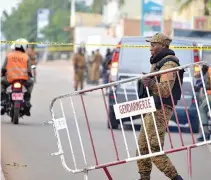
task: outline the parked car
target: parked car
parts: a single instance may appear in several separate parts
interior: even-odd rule
[[[201,55],[201,60],[206,62],[210,64],[211,64],[211,50],[210,49],[208,50],[201,50],[200,57]],[[207,41],[209,42],[202,42],[201,45],[203,47],[210,47],[211,49],[211,40]]]
[[[128,78],[140,76],[140,73],[145,72],[150,70],[150,64],[149,60],[151,55],[148,48],[117,48],[113,56],[111,68],[110,73],[110,82],[112,82]],[[199,133],[199,124],[195,102],[191,86],[191,81],[195,82],[194,78],[189,77],[186,71],[184,75],[183,85],[183,89],[192,127],[194,133]],[[175,49],[176,56],[180,59],[180,64],[183,65],[200,61],[199,60],[199,49]],[[184,105],[182,98],[181,99],[176,106],[176,110],[181,128],[188,130],[189,126]],[[119,125],[120,121],[115,118],[113,106],[115,103],[114,94],[111,88],[108,97],[109,110],[109,114],[112,128],[117,129]],[[142,37],[123,37],[118,45],[150,45],[144,41],[146,38]],[[135,90],[136,82],[127,83],[126,88],[128,100],[136,100],[137,98]],[[193,41],[189,40],[173,39],[172,44],[170,45],[179,46],[192,46],[198,45]],[[118,104],[126,101],[124,92],[122,86],[118,85],[116,88],[115,92]],[[174,113],[170,119],[169,126],[172,128],[177,128],[176,119]],[[122,119],[123,123],[130,121],[130,118]],[[194,77],[194,67],[191,71],[193,77]],[[134,120],[141,117],[137,116],[132,118]]]

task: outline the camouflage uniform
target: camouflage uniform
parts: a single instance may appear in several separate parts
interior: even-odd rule
[[[32,65],[36,65],[37,63],[37,59],[36,58],[37,54],[35,50],[32,48],[28,48],[28,51],[27,52],[30,58],[31,62]]]
[[[90,82],[92,78],[91,76],[92,68],[92,64],[95,58],[95,55],[93,50],[92,55],[87,59],[89,59],[88,63],[87,67],[88,65],[88,81]]]
[[[74,74],[74,79],[75,83],[74,87],[76,91],[78,89],[78,85],[80,84],[80,88],[83,89],[84,81],[84,76],[86,63],[85,58],[82,54],[78,53],[73,57],[73,64],[75,73]]]
[[[141,180],[150,180],[150,176],[152,169],[152,161],[156,165],[158,169],[171,179],[174,179],[178,175],[177,171],[170,160],[165,154],[160,156],[153,157],[151,158],[141,159],[137,161],[139,172],[141,176]],[[152,152],[159,152],[160,149],[154,125],[152,114],[149,113],[144,116],[144,119],[148,136],[151,149]],[[176,78],[176,73],[171,72],[171,73],[161,75],[160,78],[159,88],[163,98],[166,98],[170,96],[170,93],[167,80],[168,78],[171,88],[173,88]],[[157,127],[160,138],[162,149],[164,145],[166,126],[164,117],[162,107],[154,113]],[[141,155],[149,154],[147,143],[144,130],[142,125],[140,132],[138,140]],[[166,45],[170,45],[171,40],[169,41],[163,34],[159,34],[152,37],[152,38],[149,42],[158,42]],[[165,63],[160,70],[165,70],[179,66],[174,62],[170,61]],[[172,109],[169,105],[164,105],[166,119],[169,120],[172,115]],[[153,95],[159,95],[156,83],[152,83],[149,87]],[[155,72],[154,71],[155,64],[152,64],[151,72]]]
[[[97,52],[94,59],[92,64],[91,75],[91,80],[93,83],[97,83],[97,85],[100,77],[100,66],[102,63],[102,57],[100,53],[99,52],[98,50]]]

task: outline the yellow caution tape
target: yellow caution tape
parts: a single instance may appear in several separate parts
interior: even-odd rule
[[[8,41],[2,41],[1,39],[1,44],[28,44],[41,45],[65,46],[72,46],[70,47],[49,47],[47,48],[52,48],[51,50],[49,49],[49,51],[65,51],[72,50],[73,48],[73,46],[87,46],[102,47],[106,47],[123,48],[148,48],[151,46],[147,45],[131,45],[123,44],[125,45],[107,44],[79,44],[67,43],[49,42],[27,42],[29,43],[24,42]],[[202,50],[211,50],[211,46],[170,46],[171,49],[180,49],[191,50],[195,49]]]
[[[72,51],[73,49],[73,47],[60,47],[56,46],[58,47],[53,47],[39,48],[35,48],[36,51],[58,51],[56,52],[61,51]]]

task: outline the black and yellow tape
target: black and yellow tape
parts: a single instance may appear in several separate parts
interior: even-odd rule
[[[44,51],[48,50],[46,51],[57,52],[62,52],[69,51],[73,51],[74,47],[73,49],[73,46],[65,46],[67,47],[61,46],[63,47],[57,46],[49,46],[51,47],[43,48],[35,48],[36,51],[42,51],[40,52]]]
[[[29,43],[23,42],[9,41],[5,41],[1,40],[1,44],[21,44],[38,45],[46,45],[50,46],[48,48],[49,51],[66,51],[73,50],[73,47],[76,46],[86,46],[101,47],[105,47],[122,48],[148,48],[151,46],[147,45],[131,45],[123,44],[125,45],[107,44],[79,44],[67,43],[49,42],[27,42]],[[196,49],[199,50],[206,50],[210,51],[211,50],[211,46],[170,46],[171,49],[192,50]],[[67,47],[64,47],[65,46]]]

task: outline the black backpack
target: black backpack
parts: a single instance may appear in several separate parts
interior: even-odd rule
[[[174,56],[169,55],[169,56],[164,57],[162,60],[157,63],[156,64],[154,69],[155,71],[159,71],[166,62],[172,61],[179,65],[180,66],[179,60]],[[147,94],[146,89],[143,84],[142,80],[138,80],[137,86],[138,96],[140,99],[143,98],[147,97]],[[179,86],[179,92],[177,87],[172,89],[172,94],[175,94],[174,99],[174,104],[176,105],[178,100],[180,100],[181,96],[181,90]],[[181,84],[183,84],[183,78],[185,70],[179,70],[179,77],[180,75]],[[156,96],[154,96],[156,107],[160,106],[160,97]],[[173,105],[172,104],[171,99],[169,98],[163,98],[164,105],[165,104]],[[179,81],[178,78],[176,78],[175,85],[179,85]],[[158,75],[158,82],[160,81],[160,77]],[[174,92],[175,91],[177,92]]]

